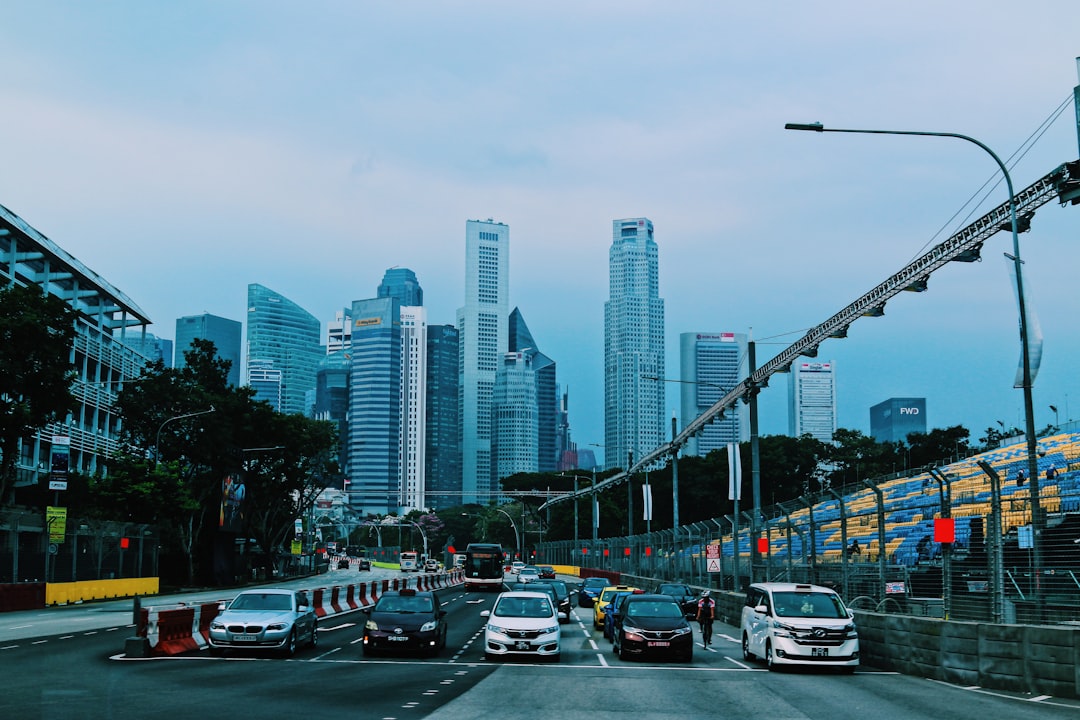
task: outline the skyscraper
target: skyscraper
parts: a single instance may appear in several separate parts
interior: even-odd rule
[[[426,399],[427,329],[425,308],[417,306],[402,306],[400,314],[401,330],[401,428],[399,440],[402,473],[399,502],[403,511],[426,508]]]
[[[905,397],[901,398],[892,398],[870,407],[870,432],[875,441],[884,443],[907,442],[908,435],[912,433],[926,434],[927,430],[926,413],[926,398],[919,398]]]
[[[377,290],[377,297],[396,297],[402,306],[423,306],[423,291],[413,270],[407,268],[395,267],[385,271],[383,279]]]
[[[186,366],[184,353],[190,349],[194,339],[208,340],[214,343],[217,353],[217,357],[230,363],[227,381],[230,386],[236,387],[240,386],[241,370],[241,345],[242,323],[237,321],[206,313],[199,315],[182,317],[176,320],[176,335],[174,368],[181,369]]]
[[[429,325],[427,337],[427,366],[426,449],[425,454],[427,495],[426,508],[446,508],[461,504],[461,461],[458,395],[459,380],[458,373],[458,329],[451,325]]]
[[[492,487],[497,487],[497,480],[519,473],[536,472],[538,465],[537,450],[538,428],[538,405],[536,372],[533,367],[533,359],[538,355],[533,351],[504,353],[495,381],[492,402]]]
[[[515,308],[508,319],[509,352],[520,352],[529,355],[529,362],[536,381],[537,424],[536,447],[537,466],[530,472],[555,472],[559,455],[556,442],[558,419],[558,394],[556,378],[556,362],[540,351],[519,309]]]
[[[793,438],[808,434],[825,443],[832,443],[834,434],[837,428],[836,405],[835,363],[830,362],[802,361],[793,363],[791,367],[789,391],[789,433]]]
[[[722,332],[710,333],[689,333],[680,333],[680,412],[684,420],[696,418],[713,405],[747,375],[747,335],[743,333]],[[704,456],[713,450],[726,448],[727,443],[749,441],[749,414],[746,404],[738,403],[725,411],[724,417],[704,426],[700,435],[690,438],[687,444],[686,454]]]
[[[459,332],[460,415],[462,438],[462,503],[486,502],[491,495],[491,401],[496,374],[502,354],[508,346],[508,311],[509,227],[490,219],[486,221],[469,220],[466,224],[466,260],[465,305],[457,310],[457,325]]]
[[[247,351],[246,371],[249,385],[256,390],[256,399],[269,401],[280,413],[310,415],[311,410],[306,401],[308,394],[314,390],[316,369],[324,354],[321,344],[321,323],[316,317],[283,296],[261,285],[252,283],[248,287]]]
[[[609,252],[609,299],[605,304],[604,400],[605,422],[605,467],[626,467],[631,451],[636,459],[665,443],[665,382],[642,377],[665,378],[664,336],[664,302],[658,295],[658,252],[652,222],[646,218],[613,220],[613,240]]]
[[[348,417],[350,358],[345,352],[338,351],[325,356],[319,364],[316,375],[316,388],[313,419],[333,422],[338,430],[339,447],[338,452],[338,461],[341,472],[347,476],[348,458]]]
[[[401,343],[400,304],[396,297],[385,297],[354,301],[351,314],[354,319],[350,378],[349,419],[349,492],[351,505],[366,514],[385,514],[398,511],[401,483],[400,444],[401,438]]]

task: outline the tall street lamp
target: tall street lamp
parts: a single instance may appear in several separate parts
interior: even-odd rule
[[[1031,363],[1025,299],[1022,276],[1022,264],[1019,245],[1015,195],[1011,178],[1007,168],[998,155],[985,144],[969,136],[956,133],[936,132],[825,128],[821,122],[806,124],[786,123],[784,129],[817,132],[946,137],[959,139],[975,144],[992,157],[1002,172],[1008,188],[1013,252],[1005,255],[1013,261],[1018,302],[1022,357],[1022,374],[1021,385],[1023,391],[1032,517],[1033,543],[1033,569],[1036,582],[1035,603],[1038,607],[1039,579],[1041,571],[1041,517],[1039,483],[1037,466],[1035,430],[1033,412]]]
[[[512,516],[508,513],[501,509],[496,507],[497,508],[491,508],[507,517],[514,531],[516,545],[518,557],[523,560],[525,559],[522,555],[523,550],[520,537],[517,526],[514,521]]]
[[[564,472],[559,474],[565,477],[573,477],[574,481],[574,551],[575,555],[580,547],[578,521],[578,502],[576,494],[578,489],[578,479],[583,479],[590,480],[590,476],[572,475],[566,475]],[[592,488],[591,501],[592,499],[592,539],[594,549],[597,541],[597,534],[598,522],[595,489],[595,465],[593,469],[593,474],[591,478]]]
[[[155,437],[154,467],[156,469],[159,463],[160,453],[160,436],[163,428],[169,423],[180,420],[214,412],[215,408],[212,406],[207,410],[184,414],[168,418],[160,424]]]

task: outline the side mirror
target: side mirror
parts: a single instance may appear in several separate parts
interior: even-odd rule
[[[481,617],[490,617],[490,610],[484,610],[480,613]]]
[[[755,606],[754,611],[761,614],[768,614],[768,607],[763,604]]]
[[[438,615],[441,619],[441,617],[445,617],[447,613],[447,611],[441,609],[438,611]]]
[[[302,605],[298,605],[297,612],[300,613],[305,613],[309,611],[309,607],[301,604]]]
[[[557,615],[560,620],[567,619],[568,619],[568,617],[567,613],[561,611],[557,613]]]

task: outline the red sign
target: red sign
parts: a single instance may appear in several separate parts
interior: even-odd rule
[[[631,554],[631,550],[629,547],[625,547],[627,548],[624,548],[624,556],[630,556]]]
[[[120,540],[120,548],[123,549],[128,549],[129,547],[129,538],[123,536]]]
[[[934,521],[934,541],[940,543],[951,543],[955,542],[955,524],[953,518],[936,518]]]
[[[645,553],[646,557],[647,557],[651,556],[652,552],[651,547],[646,547],[645,549]]]
[[[454,554],[456,551],[454,546],[450,544],[447,548],[447,550],[450,554]]]
[[[604,547],[603,554],[605,557],[609,556],[609,549]]]
[[[759,554],[767,554],[769,549],[769,542],[768,538],[764,537],[759,537],[757,540],[757,548]]]

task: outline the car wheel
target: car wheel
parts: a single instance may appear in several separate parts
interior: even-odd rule
[[[627,660],[629,656],[624,651],[623,646],[624,645],[620,644],[617,651],[617,655],[620,660]]]
[[[313,622],[312,626],[310,643],[310,647],[317,648],[319,643],[317,622]]]
[[[297,643],[296,631],[295,626],[290,632],[288,639],[283,650],[283,655],[286,657],[291,657],[296,653]]]
[[[765,659],[767,666],[770,671],[774,671],[778,670],[776,663],[775,665],[773,650],[771,646],[771,642],[767,642],[765,648]]]
[[[749,647],[749,638],[747,634],[743,632],[742,643],[742,647],[743,659],[746,661],[753,661],[755,658]]]

